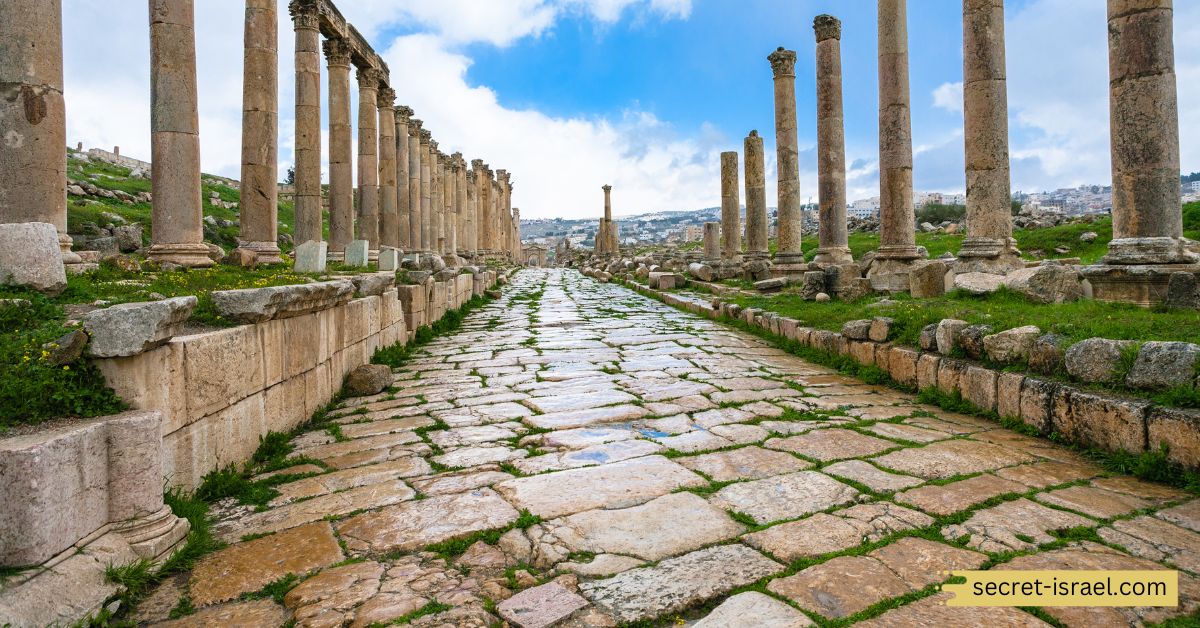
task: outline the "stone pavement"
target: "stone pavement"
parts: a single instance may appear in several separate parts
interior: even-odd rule
[[[296,452],[325,463],[292,470],[318,474],[279,486],[280,495],[262,513],[226,504],[215,530],[230,546],[201,560],[192,573],[167,583],[142,605],[143,620],[153,624],[186,593],[198,611],[167,625],[364,626],[405,618],[420,626],[611,626],[642,620],[681,618],[698,626],[801,626],[850,617],[878,625],[1046,625],[1037,615],[1017,609],[944,607],[936,587],[948,569],[1180,569],[1180,609],[1047,608],[1043,614],[1071,627],[1156,621],[1200,607],[1200,501],[1172,488],[1108,474],[1069,450],[1001,428],[992,422],[917,404],[911,395],[858,382],[770,347],[759,340],[572,271],[526,269],[517,274],[502,298],[470,316],[459,333],[433,341],[396,373],[393,392],[345,401],[332,415],[340,430],[318,429],[295,438]],[[240,599],[291,572],[303,579],[281,601]]]

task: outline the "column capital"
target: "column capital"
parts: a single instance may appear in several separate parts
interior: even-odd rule
[[[431,133],[430,132],[428,143],[430,147],[433,152],[440,156],[442,154],[438,152],[438,142],[432,139]]]
[[[389,87],[384,87],[379,90],[378,97],[378,107],[381,109],[392,109],[395,105],[396,94],[395,90]]]
[[[841,21],[832,15],[822,14],[814,18],[813,26],[817,43],[830,39],[840,40],[841,34]]]
[[[409,133],[410,137],[416,138],[420,139],[423,123],[422,119],[412,118],[409,121]]]
[[[472,159],[471,164],[472,168],[477,171],[482,171],[485,167],[482,159]]]
[[[466,170],[466,178],[469,184],[474,185],[476,178],[476,170]]]
[[[395,115],[397,123],[402,124],[409,124],[411,120],[411,117],[414,113],[413,109],[405,105],[401,105],[396,107],[395,108]]]
[[[368,66],[364,68],[358,68],[356,75],[360,89],[378,90],[382,80],[382,71],[376,68]]]
[[[289,12],[293,20],[294,25],[294,29],[299,30],[303,29],[318,30],[319,28],[320,9],[318,0],[291,0],[288,7]]]
[[[607,184],[603,186],[602,185],[602,189],[606,194],[610,193],[613,187],[612,185]]]
[[[418,135],[422,144],[428,145],[432,138],[431,132],[427,130],[419,128],[418,124]]]
[[[797,55],[795,51],[789,50],[779,47],[775,52],[771,53],[768,57],[775,78],[788,77],[795,77],[795,71],[794,71]]]
[[[322,47],[327,60],[327,64],[332,67],[337,66],[343,66],[348,67],[350,64],[352,49],[350,45],[346,40],[339,38],[332,38],[324,40]]]

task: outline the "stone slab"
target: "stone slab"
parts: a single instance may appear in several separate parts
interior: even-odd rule
[[[329,523],[321,521],[309,524],[243,543],[236,544],[201,559],[192,571],[189,587],[194,606],[201,607],[232,600],[244,593],[257,591],[266,585],[290,573],[299,575],[340,561],[345,558]]]
[[[471,492],[431,497],[423,500],[394,505],[377,511],[361,514],[339,523],[336,529],[351,551],[380,553],[392,551],[413,551],[435,543],[463,537],[476,532],[504,527],[517,519],[519,513],[493,490],[482,488]]]
[[[710,498],[711,503],[721,508],[750,515],[759,524],[800,517],[835,506],[852,502],[859,496],[859,492],[851,487],[815,471],[801,471],[795,473],[730,485],[721,489]]]
[[[701,473],[717,482],[727,482],[737,480],[754,480],[803,470],[813,467],[812,463],[797,458],[786,453],[751,446],[728,451],[676,458],[676,462],[689,469]]]

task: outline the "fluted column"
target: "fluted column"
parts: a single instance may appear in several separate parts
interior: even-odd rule
[[[727,262],[741,262],[741,252],[740,199],[738,185],[738,153],[734,151],[721,152],[721,222],[722,244],[722,259]]]
[[[436,248],[436,243],[433,239],[431,206],[431,179],[432,175],[431,158],[429,143],[431,139],[431,133],[427,130],[421,129],[419,134],[420,140],[420,156],[421,166],[420,185],[421,197],[420,202],[421,206],[420,219],[421,245],[421,253],[428,254],[434,252]]]
[[[282,262],[277,241],[278,233],[278,93],[277,12],[275,0],[246,0],[245,10],[240,224],[240,246],[255,251],[257,263],[270,264]]]
[[[66,134],[62,63],[63,59],[61,0],[3,0],[0,4],[0,82],[0,157],[0,223],[46,222],[56,226],[63,263],[80,263],[80,257],[71,251],[72,239],[67,235],[66,170]]]
[[[150,0],[151,72],[152,191],[153,198],[151,247],[147,255],[155,262],[197,267],[212,266],[207,247],[203,242],[199,144],[198,104],[193,0]],[[52,150],[61,151],[65,142],[59,142]],[[5,22],[11,19],[13,14],[6,12]]]
[[[879,146],[880,192],[880,245],[876,256],[876,260],[896,260],[904,262],[920,257],[915,242],[915,215],[913,203],[913,165],[910,100],[906,0],[878,0]]]
[[[378,246],[399,247],[399,219],[397,199],[397,154],[395,119],[395,91],[386,87],[379,90],[378,103],[379,133],[379,176],[379,206],[380,218],[378,224]]]
[[[400,106],[395,108],[396,160],[397,212],[396,239],[400,248],[405,251],[413,250],[410,227],[411,219],[410,177],[409,122],[414,110],[406,106]]]
[[[755,129],[744,140],[746,208],[746,241],[747,257],[761,259],[768,257],[768,224],[765,194],[765,164],[763,142]]]
[[[802,220],[799,180],[798,145],[795,88],[795,72],[796,52],[780,47],[768,57],[774,75],[774,95],[778,185],[777,220],[777,249],[775,260],[777,264],[800,264],[804,262],[801,250]],[[722,231],[726,238],[737,237],[736,233],[731,236],[723,223]]]
[[[422,228],[422,156],[421,131],[422,121],[418,119],[410,119],[408,147],[409,157],[409,251],[417,253],[426,251]]]
[[[321,103],[320,68],[321,56],[318,5],[313,0],[293,0],[289,6],[295,33],[295,155],[294,178],[294,241],[296,245],[309,241],[320,241],[324,239],[322,223],[321,174]]]
[[[813,262],[838,264],[852,261],[848,243],[848,234],[846,206],[845,154],[842,84],[840,50],[841,23],[832,15],[818,15],[813,24],[816,40],[816,81],[818,149],[819,233],[819,246]]]
[[[329,101],[329,258],[333,260],[344,260],[345,248],[353,238],[354,209],[353,158],[350,91],[350,46],[342,39],[327,39],[323,45],[328,67]]]
[[[1016,253],[1012,232],[1005,56],[1003,0],[963,0],[964,38],[964,132],[966,176],[967,234],[959,251],[960,263],[956,268],[956,272],[979,271],[1001,272],[1023,266]]]
[[[377,253],[379,245],[380,202],[378,149],[379,145],[378,126],[379,122],[378,97],[381,74],[376,68],[359,68],[357,75],[359,88],[358,139],[358,206],[356,230],[357,239],[368,241],[373,258]]]

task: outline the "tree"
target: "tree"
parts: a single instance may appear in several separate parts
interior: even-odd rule
[[[290,166],[287,170],[284,182],[285,185],[295,185],[295,168]]]

